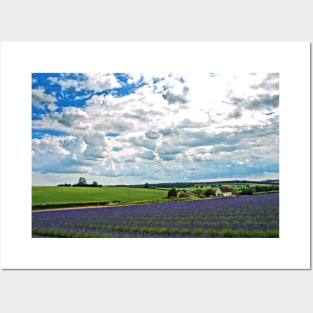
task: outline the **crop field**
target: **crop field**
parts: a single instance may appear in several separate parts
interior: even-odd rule
[[[100,187],[96,188],[92,187],[66,187],[55,186],[51,187],[32,187],[32,202],[33,208],[38,209],[48,207],[57,207],[69,203],[72,205],[78,204],[82,205],[95,203],[99,202],[103,204],[114,203],[127,203],[145,201],[154,201],[159,200],[167,196],[167,191],[165,190],[141,188],[119,187]]]
[[[229,198],[146,204],[83,209],[39,211],[32,211],[32,231],[33,237],[49,237],[98,238],[199,238],[223,238],[227,237],[242,238],[255,238],[259,237],[266,238],[279,237],[279,193],[270,193],[266,194],[252,195]]]

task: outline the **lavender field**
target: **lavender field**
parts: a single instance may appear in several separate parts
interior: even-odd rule
[[[261,237],[266,238],[279,237],[279,193],[267,193],[269,194],[252,195],[229,198],[161,203],[97,208],[34,212],[32,214],[32,233],[34,238],[40,237],[105,238],[222,238],[226,237],[243,238],[256,238]]]

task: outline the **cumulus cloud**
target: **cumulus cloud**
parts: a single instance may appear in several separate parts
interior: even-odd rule
[[[247,117],[249,110],[254,111],[264,112],[268,112],[272,113],[276,112],[279,106],[279,73],[270,73],[266,75],[261,75],[255,74],[249,77],[253,77],[254,84],[248,84],[247,82],[245,89],[241,88],[234,88],[231,83],[225,98],[225,102],[231,110],[228,114],[228,118],[239,119]]]
[[[69,88],[73,88],[77,91],[80,91],[84,89],[91,90],[96,92],[100,92],[109,89],[115,88],[120,86],[116,78],[113,74],[88,73],[84,74],[77,75],[71,74],[70,76],[66,74],[62,74],[60,78],[54,77],[49,77],[48,81],[52,84],[56,84],[61,87],[63,91]],[[75,79],[71,77],[76,76]]]
[[[241,106],[237,106],[231,113],[230,112],[228,116],[230,119],[235,118],[233,119],[238,119],[242,117],[243,111],[243,110]]]
[[[175,128],[160,128],[159,130],[160,134],[162,134],[164,136],[177,136],[178,134],[178,130]]]
[[[147,150],[145,151],[138,156],[140,157],[147,160],[154,160],[156,157],[154,153],[150,150]]]
[[[184,86],[181,94],[175,94],[169,90],[165,92],[162,96],[165,100],[167,100],[169,104],[174,104],[178,103],[181,104],[185,104],[189,102],[188,98],[189,92],[189,87],[185,86]]]
[[[112,182],[124,182],[126,177],[130,183],[139,183],[143,180],[169,181],[210,179],[220,177],[247,177],[252,174],[261,176],[265,173],[278,173],[279,145],[279,74],[269,73],[250,75],[205,75],[191,79],[177,75],[154,76],[125,74],[122,80],[117,79],[118,75],[110,74],[83,74],[61,75],[49,78],[47,84],[58,85],[62,88],[54,94],[49,94],[42,88],[33,88],[33,105],[49,109],[33,120],[33,133],[47,134],[33,139],[33,172],[44,173],[49,177],[49,173],[68,174],[71,178],[76,172],[88,176],[102,177],[101,183]],[[118,89],[122,84],[127,90],[120,93]],[[81,100],[79,107],[74,103],[78,96]],[[111,89],[113,90],[105,95],[102,91]],[[73,88],[71,93],[65,93],[69,88]],[[58,136],[57,131],[64,134]]]
[[[203,162],[204,161],[209,161],[213,159],[213,158],[212,154],[207,152],[208,153],[199,153],[195,155],[194,156],[194,160],[197,161]]]
[[[272,95],[262,94],[257,96],[257,98],[252,100],[247,103],[246,108],[249,109],[255,110],[267,108],[277,108],[279,105],[279,95]]]
[[[33,171],[37,171],[43,173],[86,173],[90,171],[92,163],[89,162],[83,158],[80,157],[87,146],[80,140],[73,136],[59,136],[61,137],[47,135],[40,139],[32,139]]]
[[[60,79],[56,77],[49,77],[48,80],[49,80],[51,84],[59,84],[63,91],[64,90],[73,87],[74,89],[78,91],[81,90],[82,86],[80,85],[82,85],[80,81],[76,79],[65,79],[67,78]]]
[[[265,79],[263,80],[258,84],[254,84],[250,86],[253,89],[263,89],[267,91],[274,91],[278,92],[279,86],[279,73],[268,73]]]
[[[202,122],[197,121],[193,121],[188,118],[186,118],[184,119],[177,124],[177,128],[189,128],[194,129],[195,127],[195,129],[205,126]]]
[[[127,81],[128,84],[135,84],[137,83],[143,78],[143,74],[141,73],[127,73],[128,78]]]
[[[145,133],[145,136],[149,139],[158,139],[160,137],[160,133],[156,130],[150,129]]]
[[[167,161],[176,159],[180,153],[182,153],[184,149],[182,146],[177,146],[173,140],[169,141],[163,141],[158,147],[156,151],[161,159]]]
[[[112,74],[98,74],[100,73],[94,74],[89,74],[86,74],[87,79],[86,84],[86,88],[89,89],[93,90],[97,92],[113,88],[120,87],[120,85],[117,80],[115,76]]]
[[[86,123],[88,117],[89,117],[87,113],[81,109],[80,108],[72,107],[65,107],[61,113],[53,112],[51,112],[49,116],[50,118],[67,127],[71,127],[75,129],[88,129],[89,125],[90,124]]]
[[[129,141],[133,146],[144,147],[150,150],[153,150],[153,152],[156,148],[156,143],[154,139],[150,139],[143,136],[134,136],[129,138]]]
[[[40,88],[33,89],[32,92],[32,105],[38,108],[44,108],[45,105],[52,105],[50,104],[56,105],[54,104],[57,100],[56,97],[50,94],[48,94],[46,93],[44,88],[42,87],[38,87]]]

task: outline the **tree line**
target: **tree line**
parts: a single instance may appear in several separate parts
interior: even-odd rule
[[[88,184],[86,179],[84,177],[80,177],[78,183],[72,185],[67,183],[63,184],[58,184],[58,186],[69,187],[102,187],[102,185],[95,181],[93,183],[89,184]]]

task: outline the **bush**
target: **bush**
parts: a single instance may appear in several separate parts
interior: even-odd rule
[[[168,193],[168,198],[175,197],[177,197],[177,192],[175,188],[173,188],[169,190]]]
[[[207,189],[206,191],[205,189],[204,195],[205,197],[209,197],[214,195],[214,193],[212,189]]]

